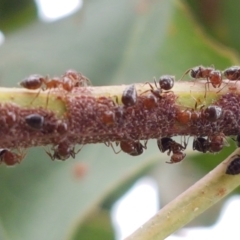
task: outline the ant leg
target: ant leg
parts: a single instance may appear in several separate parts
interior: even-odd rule
[[[144,140],[144,143],[143,148],[146,149],[147,149],[147,146],[148,140]]]
[[[217,93],[221,92],[229,83],[230,81],[224,85],[221,89],[216,92]],[[228,89],[231,90],[236,90],[236,87],[232,89]],[[235,82],[235,84],[236,84],[236,83]],[[219,85],[219,87],[220,87],[220,86]]]
[[[195,96],[194,98],[191,92],[191,91],[190,89],[190,94],[192,99],[195,101],[194,110],[197,110],[198,104],[199,103],[201,103],[201,100],[200,99],[196,99]]]
[[[113,150],[115,154],[119,154],[122,150],[121,149],[118,151],[116,151],[111,142],[110,145]]]
[[[192,69],[191,68],[187,70],[182,76],[179,80],[180,82]]]
[[[119,100],[117,95],[112,96],[116,99],[114,100],[116,101],[112,100],[115,107],[117,103],[118,106],[119,104]]]
[[[51,159],[53,162],[55,160],[55,156],[49,151],[51,150],[48,150],[44,149],[44,150],[46,153]]]
[[[185,150],[187,147],[189,140],[190,136],[188,136],[187,142],[186,140],[186,136],[185,135],[183,136],[184,140],[182,142],[182,135],[181,138],[181,142],[182,150]]]
[[[46,105],[45,108],[47,109],[48,104],[49,100],[49,96],[51,89],[49,89],[47,95]]]
[[[169,150],[167,153],[168,157],[170,155],[172,151],[171,146]]]
[[[146,90],[139,95],[142,95],[147,92],[152,91],[150,92],[154,91],[154,89],[151,83],[149,82],[145,82],[143,86],[147,84],[149,85],[151,89]],[[156,80],[154,80],[155,82],[155,86],[156,84]]]
[[[41,91],[41,89],[39,89],[38,93],[36,95],[30,103],[31,105],[39,95]]]
[[[210,90],[209,85],[210,83],[207,77],[207,82],[205,84],[205,92],[204,97],[206,100],[207,90],[209,90]],[[208,89],[207,88],[208,85]]]
[[[25,157],[27,153],[26,149],[24,153],[24,150],[20,148],[16,149],[18,150],[18,152],[17,156],[19,157],[17,162],[19,163],[23,162],[22,161]]]
[[[174,163],[171,159],[170,157],[170,161],[166,161],[165,163],[172,164]]]
[[[75,153],[75,155],[79,153],[82,149],[84,147],[84,143]]]
[[[108,148],[110,145],[110,143],[108,142],[104,142],[104,143]]]
[[[153,78],[155,86],[157,88],[158,88],[157,84],[156,77]],[[153,88],[152,87],[152,89],[153,89]]]
[[[89,83],[86,85],[91,86],[92,86],[92,81],[91,83],[90,79],[86,78],[86,82]]]
[[[121,152],[122,150],[121,149],[118,151],[115,150],[111,142],[104,142],[104,143],[107,147],[111,147],[113,150],[115,154],[117,154]]]
[[[212,64],[209,66],[215,70],[215,68],[214,64]]]
[[[225,146],[229,147],[230,145],[230,144],[225,134],[224,133],[220,133],[220,137],[221,135],[224,139],[224,146]]]

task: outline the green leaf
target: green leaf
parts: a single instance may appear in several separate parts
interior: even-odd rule
[[[210,2],[207,0],[200,1],[186,0],[190,7],[194,16],[198,22],[210,36],[233,50],[238,55],[240,51],[240,35],[238,23],[240,2],[238,1],[230,1],[232,2],[224,1],[212,1]],[[239,64],[239,59],[235,59],[235,64]]]
[[[22,27],[27,24],[36,19],[37,15],[36,10],[36,6],[33,0],[20,0],[22,1],[14,0],[1,0],[0,3],[0,30],[4,31],[5,32],[9,32],[15,30],[20,27]]]

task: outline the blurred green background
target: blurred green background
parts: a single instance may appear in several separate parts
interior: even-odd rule
[[[76,69],[91,79],[93,85],[111,85],[151,81],[153,77],[168,74],[175,75],[178,80],[188,68],[200,65],[213,65],[219,70],[239,63],[240,35],[238,25],[240,1],[231,2],[222,0],[180,1],[128,0],[114,1],[108,0],[84,1],[84,7],[71,16],[52,22],[41,22],[37,16],[37,9],[33,0],[0,0],[0,29],[5,36],[5,41],[0,47],[0,78],[2,86],[17,87],[17,83],[25,77],[33,73],[60,75],[70,68]],[[109,216],[109,211],[112,205],[131,185],[139,177],[146,174],[155,178],[159,186],[161,206],[169,202],[207,173],[235,148],[235,144],[230,140],[231,146],[224,149],[221,154],[193,154],[190,143],[187,153],[187,158],[180,164],[171,165],[164,162],[169,159],[166,155],[159,152],[155,141],[151,140],[145,153],[138,157],[131,157],[123,153],[117,155],[103,144],[85,146],[76,158],[65,162],[51,161],[42,148],[30,149],[26,159],[18,166],[11,168],[2,165],[0,169],[0,239],[48,240],[63,239],[115,239]],[[194,221],[190,225],[205,225],[214,223],[220,210],[221,202]]]

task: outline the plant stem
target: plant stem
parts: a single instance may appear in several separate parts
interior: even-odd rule
[[[57,88],[50,91],[33,91],[22,89],[0,88],[0,109],[1,113],[0,120],[0,133],[6,137],[0,139],[0,148],[27,148],[33,146],[57,145],[59,142],[64,141],[71,145],[79,144],[102,143],[107,143],[123,141],[135,141],[153,139],[164,137],[169,137],[178,135],[205,136],[209,137],[216,135],[225,134],[226,136],[235,135],[240,131],[240,122],[238,119],[240,115],[240,98],[238,90],[239,83],[231,83],[221,90],[206,86],[206,81],[202,81],[186,82],[180,81],[175,83],[174,87],[169,91],[162,90],[157,94],[152,91],[157,89],[153,83],[139,84],[134,85],[137,92],[137,100],[135,104],[131,106],[124,106],[122,103],[122,95],[127,86],[81,87],[74,88],[71,92],[67,92],[61,88]],[[26,122],[26,117],[32,114],[36,114],[41,115],[44,120],[42,128],[34,129]],[[215,119],[210,119],[206,110],[209,105],[218,106],[222,113]],[[236,89],[230,92],[228,87],[232,85]]]
[[[234,176],[225,174],[227,167],[231,161],[233,155],[240,154],[240,150],[239,148],[234,152],[226,159],[217,166],[217,167],[179,196],[160,210],[157,214],[142,226],[131,235],[124,240],[159,240],[164,239],[172,233],[179,229],[195,218],[207,209],[212,206],[240,185],[240,174]]]

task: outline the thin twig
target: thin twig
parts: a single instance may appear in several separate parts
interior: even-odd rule
[[[240,185],[240,174],[234,176],[225,174],[226,169],[231,161],[233,155],[240,154],[240,150],[239,148],[222,162],[214,169],[174,200],[164,207],[152,218],[137,230],[131,235],[124,240],[162,240],[182,227],[202,213],[231,192]]]

